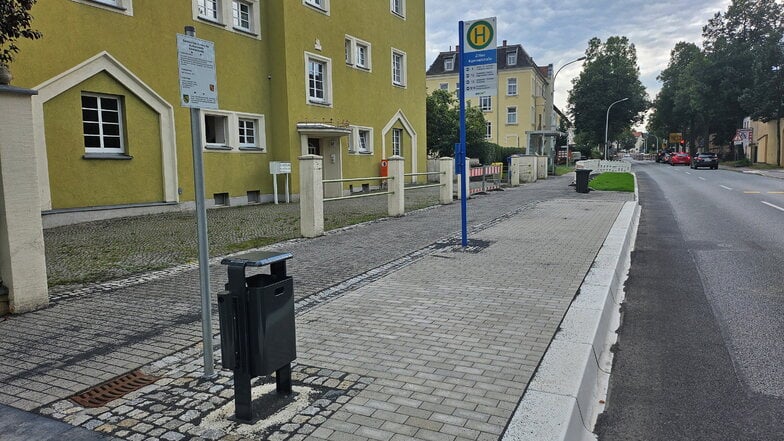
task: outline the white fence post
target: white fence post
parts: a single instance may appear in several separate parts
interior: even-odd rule
[[[405,189],[404,176],[404,158],[396,155],[389,158],[389,175],[388,212],[389,216],[402,216],[405,211],[405,198],[404,193]]]
[[[40,201],[33,133],[32,98],[36,91],[7,86],[0,86],[0,156],[0,275],[8,290],[8,308],[11,313],[22,313],[46,306],[49,302]]]
[[[522,158],[516,156],[510,157],[510,162],[508,170],[510,175],[510,185],[515,187],[520,185],[520,169],[521,163]]]
[[[439,175],[440,191],[440,204],[449,204],[453,202],[453,195],[454,163],[454,159],[449,157],[439,158],[439,170],[441,174]]]
[[[299,157],[300,171],[300,215],[301,233],[303,237],[313,238],[324,234],[323,197],[323,168],[322,157],[317,155],[305,155]]]

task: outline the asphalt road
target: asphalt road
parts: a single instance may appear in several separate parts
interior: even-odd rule
[[[782,278],[784,239],[784,181],[723,170],[699,170],[645,162],[635,162],[642,212],[637,241],[626,286],[626,296],[607,406],[595,428],[601,440],[784,440],[784,282]]]

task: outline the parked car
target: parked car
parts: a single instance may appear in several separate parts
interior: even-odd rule
[[[700,153],[694,157],[691,162],[691,169],[697,169],[700,167],[708,167],[711,169],[718,169],[718,156],[714,153]]]
[[[684,152],[678,152],[672,154],[669,159],[669,163],[673,166],[678,164],[689,165],[691,164],[691,158],[689,154]]]

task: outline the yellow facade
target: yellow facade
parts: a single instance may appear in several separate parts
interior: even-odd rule
[[[224,195],[231,204],[272,199],[272,176],[269,171],[269,161],[292,162],[292,193],[299,192],[297,158],[308,151],[308,144],[317,143],[325,164],[325,178],[378,177],[380,160],[392,154],[392,128],[400,128],[407,170],[424,171],[426,165],[424,49],[424,0],[407,0],[402,11],[392,11],[392,1],[332,0],[196,0],[176,1],[144,0],[49,0],[37,3],[32,10],[34,28],[44,33],[41,40],[20,42],[21,51],[11,68],[16,86],[38,89],[36,147],[45,157],[39,161],[44,212],[140,204],[180,204],[194,201],[190,110],[180,105],[176,35],[184,33],[184,26],[195,26],[196,37],[214,42],[218,100],[218,110],[202,110],[199,117],[207,199]],[[122,148],[116,148],[112,140],[113,122],[86,120],[104,112],[82,109],[82,97],[93,94],[121,105]],[[309,100],[309,59],[328,64],[324,77],[329,99],[319,104]],[[366,48],[362,62],[347,60],[346,49],[350,47],[354,56],[358,46]],[[233,7],[245,14],[233,19]],[[101,139],[101,147],[91,146],[95,139]],[[92,136],[97,127],[108,131]],[[359,135],[367,136],[359,149]]]
[[[766,123],[759,121],[751,121],[750,127],[752,130],[753,141],[756,146],[756,157],[751,159],[755,162],[765,163],[775,165],[780,165],[777,161],[784,161],[784,142],[782,142],[781,151],[776,152],[779,148],[779,141],[777,137],[777,121],[773,120]],[[782,139],[784,139],[784,117],[780,123],[782,130]]]
[[[479,98],[471,98],[467,100],[469,105],[482,107],[486,121],[489,125],[487,140],[505,147],[527,148],[528,138],[526,132],[541,130],[546,125],[544,121],[546,80],[532,62],[526,63],[522,62],[527,56],[519,45],[497,47],[499,66],[497,76],[498,89],[496,95],[490,98],[489,107],[486,100],[481,103]],[[445,71],[440,64],[446,54],[447,57],[457,52],[442,53],[434,63],[440,63],[435,70],[433,65],[428,72],[426,81],[428,93],[438,89],[445,89],[456,92],[458,83],[458,67],[455,61],[452,71]],[[516,50],[523,66],[517,67],[505,66],[501,60],[506,57],[506,52]]]

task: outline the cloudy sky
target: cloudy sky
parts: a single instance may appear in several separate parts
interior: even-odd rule
[[[597,37],[604,41],[611,36],[626,36],[636,47],[642,82],[652,100],[661,87],[656,78],[667,65],[670,53],[678,41],[694,42],[701,47],[702,28],[716,12],[726,13],[730,0],[471,0],[426,0],[427,44],[427,67],[434,61],[439,52],[454,48],[458,40],[458,22],[496,16],[498,21],[497,44],[507,39],[509,44],[520,43],[539,66],[545,66],[552,63],[556,70],[562,65],[583,55],[590,38]],[[571,88],[571,79],[578,75],[581,68],[579,62],[567,66],[558,74],[555,87],[555,105],[566,112],[567,90]]]

